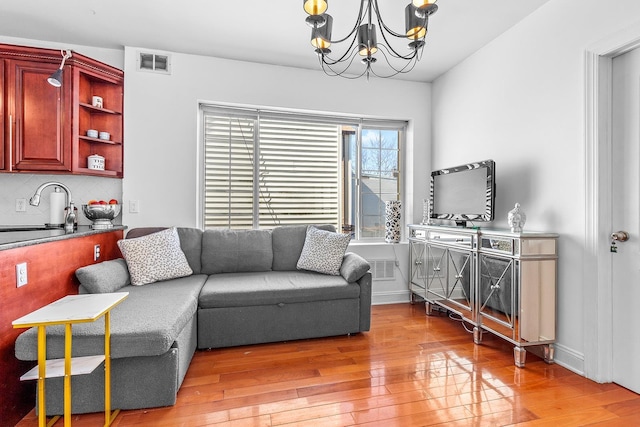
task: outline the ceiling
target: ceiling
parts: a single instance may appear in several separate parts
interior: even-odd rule
[[[319,69],[318,59],[309,43],[310,30],[304,22],[306,16],[300,0],[243,1],[219,0],[56,0],[2,0],[0,4],[0,35],[4,36],[116,49],[128,46],[311,69]],[[404,80],[431,81],[516,24],[549,0],[494,0],[489,3],[477,0],[439,0],[439,11],[430,18],[428,35],[422,59],[411,73],[402,76]],[[355,0],[331,0],[328,11],[334,18],[333,38],[343,37],[354,24],[359,5]],[[380,9],[387,24],[398,32],[404,29],[404,8],[409,1],[379,0]],[[337,54],[340,49],[334,45],[333,49]]]

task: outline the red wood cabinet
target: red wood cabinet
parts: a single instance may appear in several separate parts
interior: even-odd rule
[[[5,86],[7,93],[9,118],[12,128],[12,162],[11,169],[17,171],[71,171],[71,127],[65,124],[70,122],[71,114],[71,100],[70,91],[63,88],[70,86],[72,78],[66,73],[62,88],[55,88],[47,82],[47,78],[59,67],[55,64],[16,60],[5,60],[6,82]]]
[[[62,58],[61,51],[0,44],[0,121],[3,125],[0,155],[0,171],[11,172],[33,172],[68,173],[122,178],[123,174],[123,101],[124,73],[120,70],[77,53],[73,52],[72,57],[65,62],[62,87],[56,88],[48,83],[47,79],[60,65]],[[105,157],[105,170],[88,169],[88,156],[96,154]],[[86,135],[89,129],[110,133],[108,139],[93,138]],[[92,96],[99,96],[104,100],[101,108],[92,106]]]

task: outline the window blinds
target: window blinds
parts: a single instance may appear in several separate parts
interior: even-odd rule
[[[323,122],[269,114],[262,115],[258,112],[204,108],[203,112],[204,154],[204,228],[222,227],[239,229],[256,228],[271,228],[278,225],[320,223],[339,224],[340,164],[339,153],[340,125]]]

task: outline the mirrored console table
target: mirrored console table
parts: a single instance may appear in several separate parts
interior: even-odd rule
[[[513,233],[506,231],[423,225],[409,225],[409,246],[410,250],[409,285],[412,304],[418,297],[425,300],[427,314],[431,314],[436,307],[441,307],[456,314],[474,327],[474,343],[481,344],[483,331],[492,333],[514,344],[514,360],[517,367],[525,367],[526,347],[534,346],[542,350],[541,355],[547,363],[553,363],[556,322],[557,252],[557,233]]]

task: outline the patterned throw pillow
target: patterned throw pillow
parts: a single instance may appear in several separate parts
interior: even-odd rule
[[[330,275],[340,275],[340,269],[344,255],[350,240],[350,235],[321,230],[313,226],[309,226],[307,230],[305,241],[300,257],[297,264],[297,269],[302,270],[308,270]]]
[[[126,261],[131,279],[131,284],[138,286],[164,280],[191,275],[193,272],[188,263],[185,255],[181,248],[177,229],[173,227],[159,232],[136,238],[120,240],[117,243]]]

